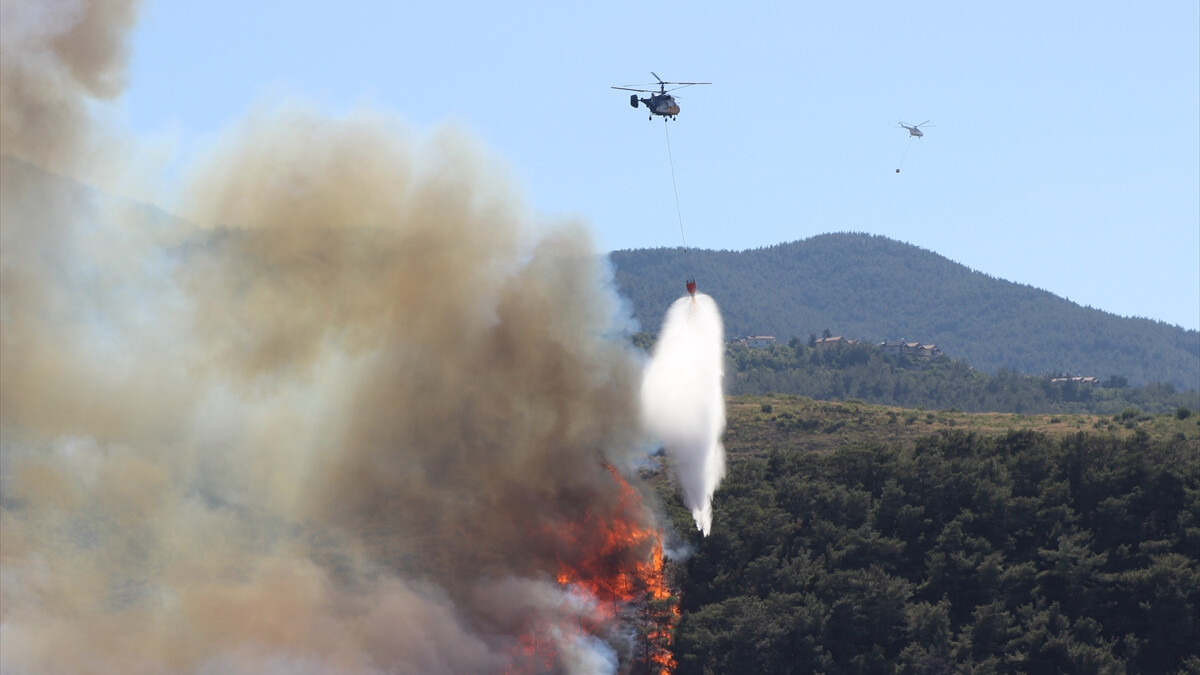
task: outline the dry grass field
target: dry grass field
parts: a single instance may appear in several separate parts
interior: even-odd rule
[[[952,430],[999,436],[1012,431],[1031,430],[1054,436],[1065,436],[1082,432],[1125,437],[1142,431],[1154,438],[1176,438],[1184,441],[1200,452],[1200,410],[1182,419],[1176,414],[1149,416],[1130,410],[1115,416],[1076,414],[1031,415],[998,413],[966,413],[953,410],[909,409],[868,404],[853,400],[843,402],[819,401],[799,396],[772,395],[727,397],[727,426],[724,442],[731,461],[764,455],[773,449],[828,451],[842,446],[869,443],[911,442],[920,437]]]

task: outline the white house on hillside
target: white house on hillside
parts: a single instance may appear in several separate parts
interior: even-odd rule
[[[754,348],[766,348],[776,344],[776,338],[773,336],[760,335],[758,336],[747,336],[744,340],[746,346]]]
[[[776,344],[776,340],[775,336],[759,335],[757,336],[748,336],[736,338],[731,341],[731,344],[747,347],[758,348],[767,348]]]

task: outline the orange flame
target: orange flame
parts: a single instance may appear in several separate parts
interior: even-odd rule
[[[588,510],[580,521],[559,525],[550,533],[557,543],[559,568],[556,578],[560,585],[581,596],[594,610],[591,621],[559,628],[600,635],[615,621],[633,623],[639,638],[639,653],[633,658],[647,670],[658,675],[670,675],[676,665],[671,649],[679,614],[678,603],[672,597],[665,575],[661,535],[654,527],[643,525],[648,519],[640,496],[614,468],[605,464],[622,491],[615,505],[609,512],[599,515]],[[533,637],[538,629],[531,627],[521,641],[522,661],[533,665],[534,672],[555,658],[549,646]],[[529,649],[536,644],[541,644],[534,652]]]

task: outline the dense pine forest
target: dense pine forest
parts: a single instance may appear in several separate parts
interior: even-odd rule
[[[683,280],[694,276],[722,308],[727,336],[773,335],[782,343],[825,331],[861,341],[912,340],[937,344],[946,355],[990,374],[1005,370],[1026,375],[1066,372],[1106,379],[1117,376],[1136,386],[1167,382],[1182,390],[1200,390],[1200,332],[1147,319],[1119,317],[1028,286],[991,277],[921,248],[879,236],[839,232],[765,248],[737,252],[671,249],[614,250],[610,255],[619,292],[627,299],[642,331],[656,332],[667,307],[683,292]],[[1146,292],[1172,293],[1171,288]]]
[[[715,497],[712,535],[700,538],[670,485],[662,487],[666,506],[691,555],[675,567],[682,612],[675,645],[679,674],[724,673],[1178,673],[1200,671],[1200,415],[1186,409],[1155,417],[1013,418],[1028,428],[986,432],[976,425],[996,425],[996,415],[924,414],[857,403],[821,403],[797,397],[735,398],[726,440],[731,456],[731,471]],[[829,439],[814,449],[810,439]]]

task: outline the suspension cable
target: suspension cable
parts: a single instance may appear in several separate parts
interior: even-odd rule
[[[685,257],[685,264],[687,268],[691,268],[690,259],[690,251],[687,245],[682,218],[673,162],[673,155],[671,149],[669,134],[668,119],[664,116],[664,131],[666,136],[666,140],[671,171],[672,182],[677,210],[677,215]]]
[[[899,173],[902,166],[912,145],[912,143],[916,137],[910,135],[908,143],[902,156],[900,161],[897,166],[896,173]]]

